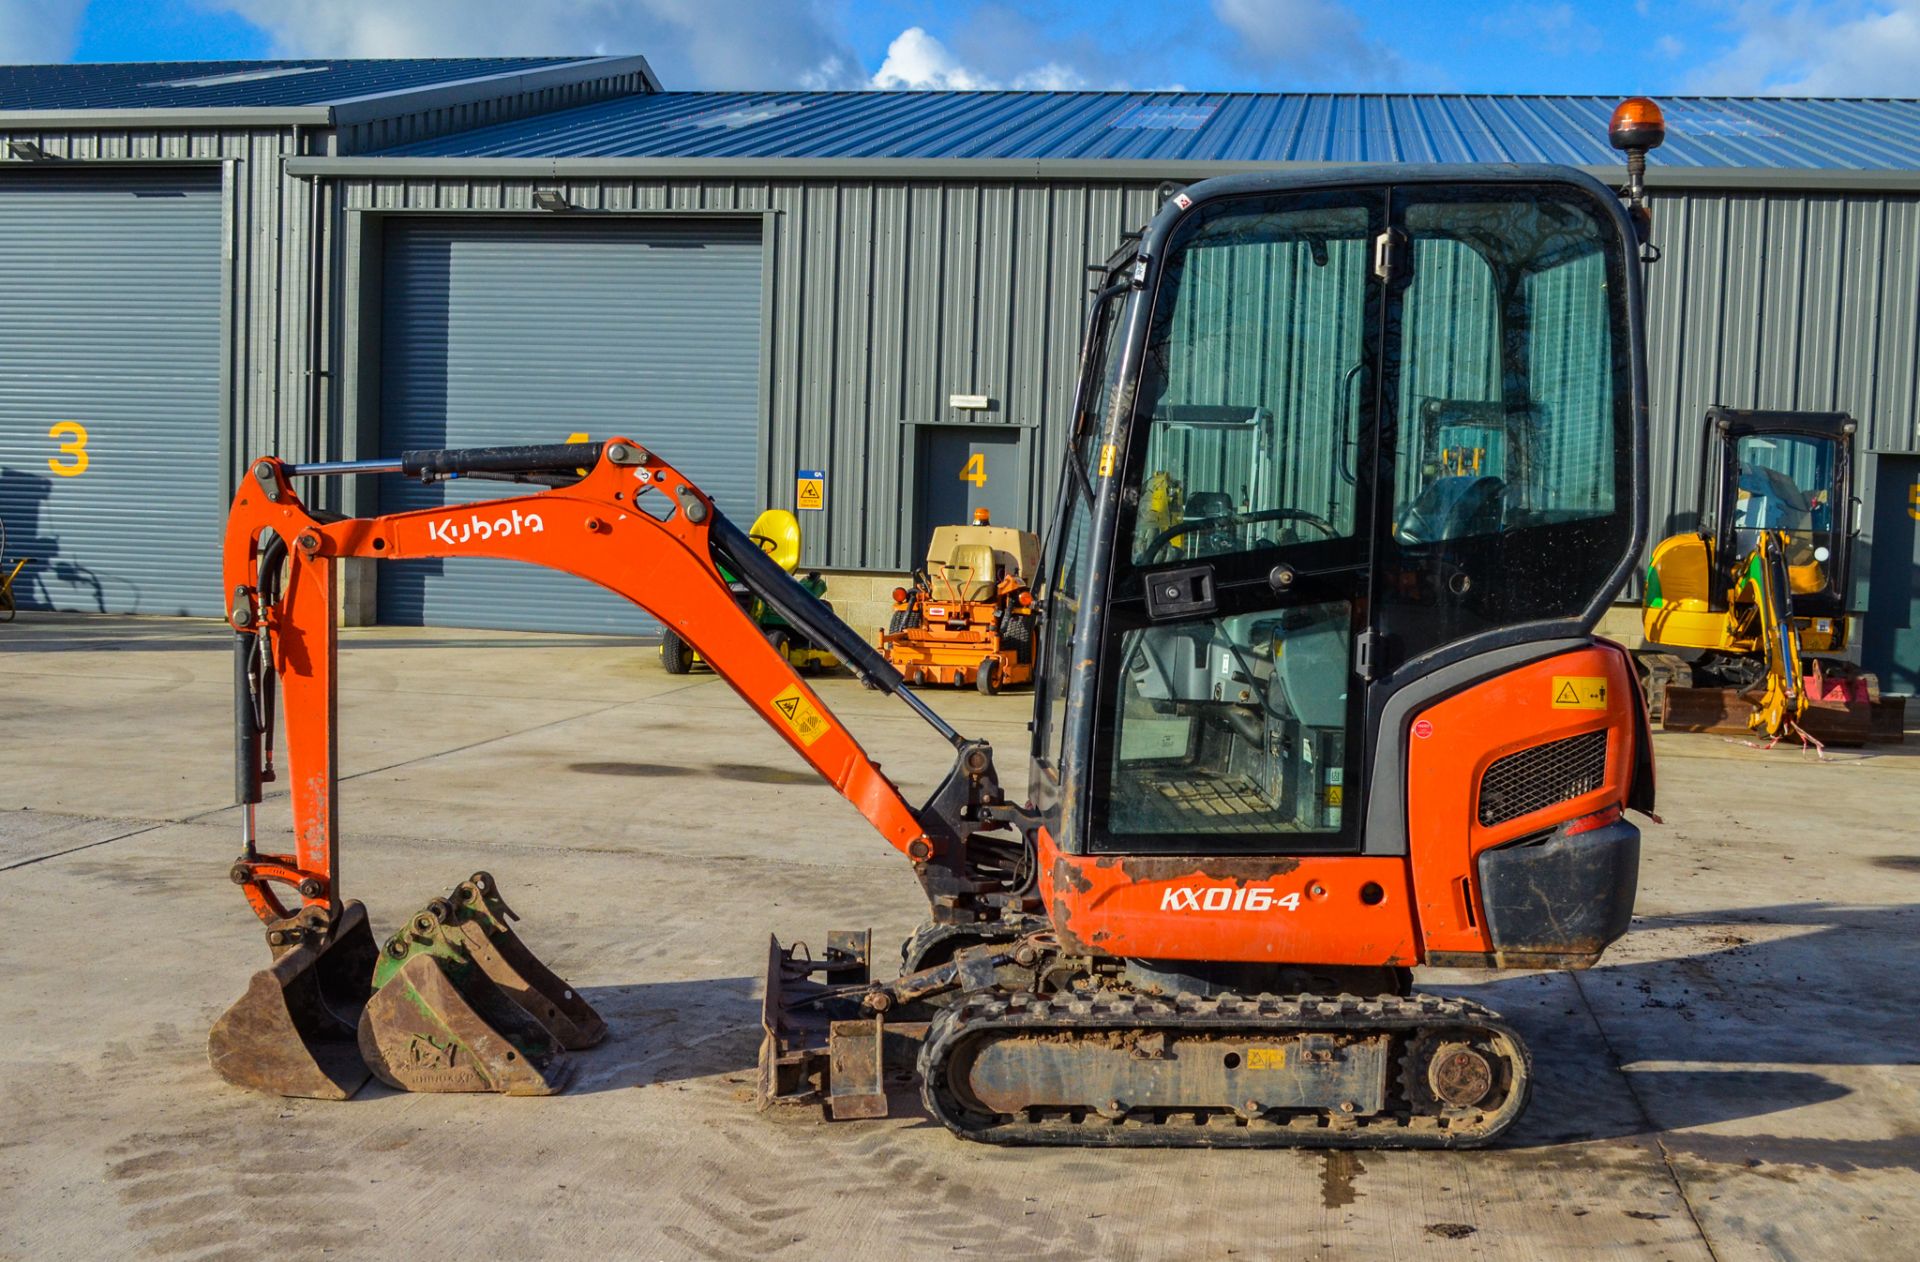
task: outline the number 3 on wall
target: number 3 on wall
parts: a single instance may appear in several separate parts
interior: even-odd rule
[[[970,456],[959,475],[959,480],[968,481],[978,488],[984,487],[988,481],[984,453],[975,453]]]
[[[68,420],[55,423],[48,431],[49,438],[67,440],[60,443],[59,451],[70,459],[66,461],[49,457],[47,464],[56,475],[64,477],[75,477],[85,472],[89,465],[89,456],[86,450],[88,435],[86,428],[78,422]]]

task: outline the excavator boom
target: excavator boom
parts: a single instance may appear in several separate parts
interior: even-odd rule
[[[907,690],[898,672],[739,530],[690,479],[638,443],[615,438],[603,443],[405,453],[399,460],[299,466],[264,457],[254,463],[233,501],[224,544],[224,573],[236,661],[236,796],[244,811],[243,850],[229,871],[266,927],[276,960],[213,1032],[213,1062],[229,1080],[290,1094],[350,1095],[357,1085],[341,1040],[353,1041],[382,1078],[416,1089],[546,1091],[563,1081],[545,1070],[556,1049],[596,1040],[605,1027],[529,952],[478,892],[497,897],[483,872],[433,902],[386,944],[377,974],[364,909],[342,900],[337,790],[337,621],[334,615],[340,561],[464,556],[514,560],[571,573],[625,596],[691,644],[766,723],[915,865],[931,898],[957,916],[1007,883],[971,869],[968,841],[1002,802],[987,744],[967,741]],[[732,596],[722,566],[871,686],[900,697],[955,747],[956,768],[934,800],[918,812]],[[523,496],[373,517],[334,519],[310,511],[294,488],[297,479],[379,473],[507,480],[543,487]],[[276,779],[272,746],[276,704],[283,708],[294,845],[291,853],[264,852],[253,816],[265,782]],[[457,1073],[442,1045],[459,1044],[483,1070]],[[422,1055],[433,1064],[409,1077]]]

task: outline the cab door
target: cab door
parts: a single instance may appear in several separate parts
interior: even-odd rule
[[[1364,693],[1356,659],[1367,628],[1382,289],[1372,273],[1373,243],[1387,225],[1384,190],[1365,189],[1270,193],[1203,203],[1188,216],[1169,247],[1146,333],[1142,375],[1127,442],[1098,665],[1087,839],[1090,852],[1166,854],[1334,853],[1356,849],[1355,803],[1347,796],[1361,764]]]

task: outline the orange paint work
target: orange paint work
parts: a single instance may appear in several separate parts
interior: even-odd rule
[[[627,598],[681,635],[802,758],[853,804],[894,847],[904,852],[925,834],[898,790],[736,602],[711,556],[711,501],[672,467],[651,454],[644,465],[616,465],[604,459],[576,485],[517,497],[322,524],[302,506],[276,458],[255,460],[232,502],[223,545],[223,573],[230,620],[239,601],[270,627],[288,737],[280,778],[291,787],[296,855],[263,855],[245,892],[257,915],[270,920],[281,907],[270,885],[297,886],[302,879],[319,878],[325,892],[303,901],[338,907],[338,880],[335,565],[345,556],[380,560],[470,555],[515,560],[574,574]],[[268,610],[255,609],[259,541],[270,531],[288,542],[288,571],[280,602]],[[770,703],[793,687],[822,715],[826,728],[806,743]],[[708,510],[691,521],[683,504],[690,499]],[[615,437],[603,447],[639,445]]]
[[[1068,943],[1098,954],[1157,959],[1345,965],[1410,965],[1417,962],[1417,935],[1405,864],[1401,859],[1357,856],[1247,857],[1190,857],[1078,856],[1063,854],[1044,827],[1038,841],[1041,895],[1056,928]],[[1267,890],[1274,904],[1264,910],[1232,909],[1233,891]],[[1362,901],[1361,889],[1370,882],[1379,886],[1384,898],[1373,906]],[[1168,899],[1182,900],[1189,889],[1201,907],[1169,907]],[[1289,908],[1278,900],[1297,894],[1297,906]]]
[[[1408,810],[1414,893],[1426,951],[1491,951],[1478,889],[1477,856],[1488,848],[1624,802],[1634,758],[1634,707],[1641,704],[1632,666],[1623,648],[1598,640],[1593,645],[1504,673],[1436,703],[1413,718],[1430,724],[1431,736],[1407,735]],[[1596,730],[1608,731],[1606,770],[1599,789],[1491,827],[1479,824],[1477,806],[1480,777],[1495,760],[1518,750]],[[1552,708],[1554,676],[1602,677],[1608,681],[1605,710]]]

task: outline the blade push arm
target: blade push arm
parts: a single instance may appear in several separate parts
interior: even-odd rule
[[[349,557],[383,561],[460,555],[515,560],[575,574],[629,599],[686,639],[760,716],[894,846],[919,862],[943,849],[879,768],[734,599],[715,559],[716,549],[797,626],[824,642],[874,685],[910,698],[893,669],[823,607],[811,608],[793,596],[806,593],[779,571],[790,592],[772,583],[756,563],[767,560],[688,478],[639,445],[616,439],[603,444],[406,454],[401,460],[334,468],[289,466],[271,458],[255,461],[231,505],[222,568],[238,662],[264,663],[250,671],[241,665],[241,687],[268,694],[276,676],[284,698],[295,854],[259,855],[247,830],[247,849],[232,872],[263,921],[287,914],[272,886],[293,886],[308,903],[337,900],[335,681],[337,562]],[[338,472],[501,477],[571,483],[525,496],[330,522],[311,514],[292,488],[295,475]],[[237,715],[240,743],[239,798],[259,801],[259,711]],[[935,716],[937,727],[955,744],[976,780],[992,763]],[[284,545],[287,566],[276,590],[261,558]]]

